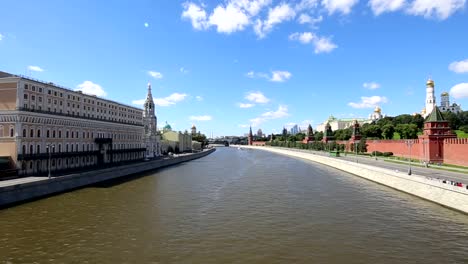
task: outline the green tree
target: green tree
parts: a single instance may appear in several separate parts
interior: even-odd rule
[[[424,125],[424,119],[420,114],[416,114],[412,116],[411,124],[415,124],[418,128],[418,129],[422,129]]]
[[[382,135],[384,139],[392,139],[395,131],[395,127],[390,123],[386,123],[382,128]]]
[[[400,135],[401,139],[416,139],[418,134],[419,130],[415,124],[398,124],[395,128],[395,132],[398,132]]]
[[[413,116],[408,114],[401,114],[403,115],[399,115],[394,118],[393,123],[395,127],[399,124],[408,124],[412,123],[413,119]]]
[[[314,136],[316,141],[321,141],[323,138],[323,132],[321,132],[315,131],[315,132]]]
[[[443,112],[442,114],[445,120],[447,120],[449,123],[450,128],[454,130],[457,130],[460,126],[462,124],[460,119],[458,115],[451,112]]]
[[[348,129],[339,129],[334,131],[334,138],[337,140],[349,140],[351,137],[352,136],[352,132],[351,128],[346,128]]]

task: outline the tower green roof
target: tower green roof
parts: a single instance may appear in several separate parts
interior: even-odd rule
[[[442,113],[440,111],[436,105],[430,115],[426,118],[425,122],[435,122],[446,121],[443,117]]]

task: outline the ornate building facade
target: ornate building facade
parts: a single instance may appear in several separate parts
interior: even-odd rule
[[[20,175],[37,175],[46,174],[50,167],[51,172],[67,171],[127,161],[143,159],[145,155],[143,116],[143,110],[62,87],[50,82],[45,82],[0,71],[0,158],[9,159]]]
[[[428,79],[426,83],[426,100],[425,107],[422,109],[421,114],[424,118],[428,117],[436,106],[435,88],[435,84],[433,80],[432,79]],[[456,114],[462,111],[461,106],[456,104],[457,103],[450,104],[449,94],[448,92],[445,92],[441,93],[441,102],[439,108],[440,112],[451,112]]]

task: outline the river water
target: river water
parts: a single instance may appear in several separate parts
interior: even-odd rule
[[[200,159],[135,177],[129,180],[106,183],[28,203],[0,211],[0,263],[468,263],[468,216],[337,170],[313,163],[257,150],[241,150],[234,148],[219,148],[216,152]]]

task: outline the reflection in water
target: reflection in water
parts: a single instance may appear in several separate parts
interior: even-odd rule
[[[0,211],[0,262],[25,263],[38,262],[115,263],[168,263],[172,262],[193,263],[444,263],[460,263],[468,260],[468,220],[467,216],[328,167],[265,152],[230,148],[222,148],[204,158],[154,172],[144,177],[136,177],[132,180],[86,188]]]

